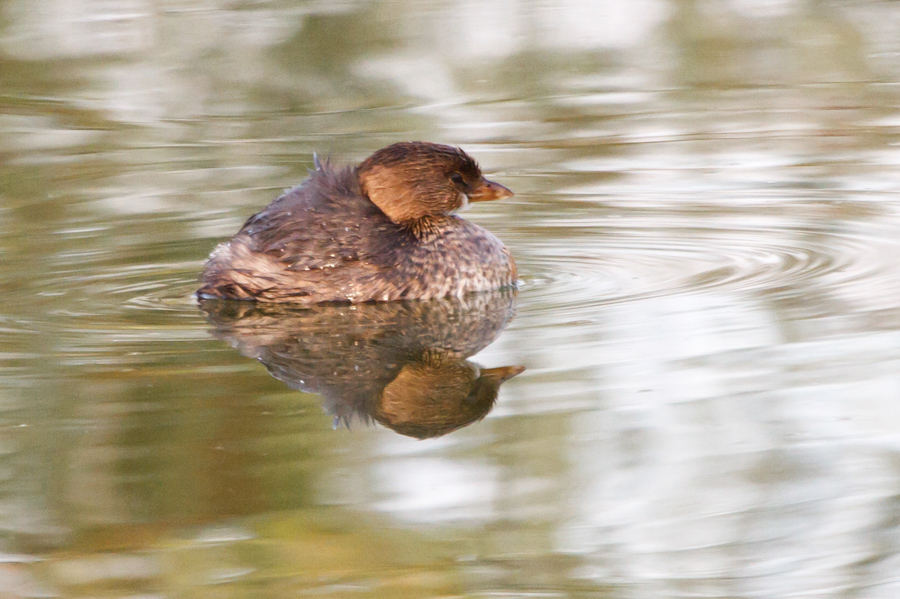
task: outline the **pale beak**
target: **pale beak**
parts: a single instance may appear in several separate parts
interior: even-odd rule
[[[473,202],[492,201],[506,198],[514,196],[513,192],[504,186],[486,179],[483,179],[480,185],[468,194],[469,201]]]
[[[509,366],[486,369],[482,369],[480,373],[481,377],[488,378],[496,381],[498,385],[520,374],[525,370],[525,366]]]

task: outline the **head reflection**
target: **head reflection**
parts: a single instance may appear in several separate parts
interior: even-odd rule
[[[260,360],[272,375],[291,387],[320,395],[326,411],[334,416],[335,426],[375,421],[404,435],[423,439],[444,435],[483,418],[493,406],[502,383],[525,370],[520,365],[486,369],[466,359],[491,343],[514,316],[516,295],[511,291],[472,295],[463,299],[317,306],[300,308],[217,300],[200,302],[216,337],[227,341],[244,355]]]

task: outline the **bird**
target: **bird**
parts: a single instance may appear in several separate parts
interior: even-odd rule
[[[509,249],[493,234],[456,214],[473,203],[504,199],[514,195],[507,187],[486,179],[476,161],[459,147],[416,141],[395,143],[376,151],[357,166],[337,166],[316,157],[308,178],[248,219],[232,239],[214,248],[202,272],[197,297],[309,305],[329,302],[352,303],[430,299],[454,297],[517,286],[517,267]]]

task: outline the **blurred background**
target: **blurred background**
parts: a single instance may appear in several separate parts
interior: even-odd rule
[[[900,585],[900,3],[886,0],[359,0],[0,0],[0,597],[733,597],[897,598]],[[487,418],[440,438],[418,441],[379,425],[337,427],[318,395],[292,390],[235,339],[218,334],[191,296],[204,258],[254,212],[306,176],[314,151],[351,164],[389,143],[413,138],[462,146],[516,196],[465,213],[503,239],[518,261],[521,280],[514,319],[494,343],[470,358],[485,369],[523,365],[527,370],[505,384]]]

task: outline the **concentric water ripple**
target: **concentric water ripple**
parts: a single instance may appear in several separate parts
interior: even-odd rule
[[[579,205],[530,224],[527,234],[486,223],[510,245],[520,267],[523,300],[520,315],[540,314],[551,322],[587,318],[592,307],[688,293],[790,294],[793,288],[827,287],[831,292],[852,282],[857,289],[890,266],[896,247],[888,232],[866,230],[866,222],[836,224],[827,217],[827,203],[812,211],[808,203],[750,207],[722,212],[710,204],[705,211],[661,205],[640,210]],[[116,313],[127,320],[169,318],[165,313],[194,318],[195,306],[192,295],[203,256],[178,262],[140,262],[149,247],[139,244],[124,253],[98,248],[72,260],[61,276],[33,281],[29,293],[46,300],[68,296],[63,314],[57,306],[49,311],[46,329],[83,335],[98,328],[110,332],[109,314]],[[204,244],[213,247],[215,239]]]
[[[791,289],[827,286],[830,290],[874,278],[891,264],[891,255],[896,249],[893,240],[877,237],[852,223],[839,229],[832,222],[809,220],[799,222],[795,217],[773,215],[762,225],[758,214],[746,214],[748,224],[740,224],[740,217],[717,218],[667,212],[653,215],[625,216],[587,226],[568,214],[563,224],[549,220],[520,252],[519,261],[523,276],[523,288],[534,301],[522,311],[546,310],[561,314],[575,313],[595,306],[684,293],[733,293],[756,294],[789,293]],[[597,218],[584,218],[589,223]]]

